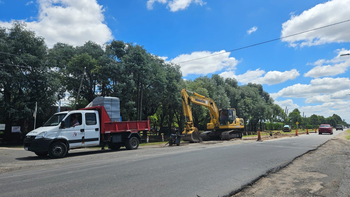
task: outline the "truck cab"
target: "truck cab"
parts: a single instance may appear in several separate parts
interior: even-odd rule
[[[25,150],[31,151],[35,152],[38,156],[42,156],[47,155],[50,151],[50,147],[52,144],[56,144],[56,148],[52,154],[53,157],[62,157],[66,155],[69,149],[79,148],[92,146],[96,146],[100,145],[100,124],[98,116],[98,111],[92,110],[76,110],[74,111],[55,113],[43,126],[32,131],[27,134],[24,142],[24,146]],[[75,124],[73,120],[73,119],[75,119]]]

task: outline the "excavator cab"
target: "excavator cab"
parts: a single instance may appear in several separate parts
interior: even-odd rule
[[[236,116],[235,118],[236,113],[235,113],[234,109],[223,109],[219,111],[219,119],[220,125],[225,125],[232,124],[235,120]]]

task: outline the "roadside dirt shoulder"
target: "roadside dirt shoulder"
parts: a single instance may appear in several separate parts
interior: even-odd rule
[[[344,132],[330,140],[314,151],[312,151],[298,158],[286,167],[275,173],[271,173],[260,179],[252,185],[245,188],[238,193],[232,196],[236,197],[251,196],[310,196],[333,196],[350,197],[350,141],[345,139],[346,132]]]

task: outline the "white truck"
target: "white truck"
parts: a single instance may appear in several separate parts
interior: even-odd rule
[[[104,106],[96,106],[70,111],[60,112],[55,114],[41,127],[29,132],[24,140],[24,149],[33,152],[37,155],[43,157],[48,155],[52,158],[62,158],[69,152],[67,150],[85,147],[93,147],[98,146],[103,147],[106,145],[113,150],[118,150],[121,146],[125,146],[129,150],[138,148],[141,138],[138,132],[145,131],[149,131],[149,120],[143,121],[132,121],[112,122]],[[72,121],[74,116],[76,120],[80,123],[75,125]]]

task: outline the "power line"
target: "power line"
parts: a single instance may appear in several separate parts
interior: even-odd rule
[[[350,21],[350,19],[327,25],[312,29],[300,32],[286,36],[281,37],[265,41],[250,45],[234,49],[223,52],[221,52],[214,54],[202,57],[184,61],[180,62],[177,62],[177,64],[190,62],[198,60],[203,59],[214,56],[220,55],[226,53],[240,50],[256,46],[279,40],[286,38],[291,37],[298,35],[325,28],[337,25],[348,22]],[[3,52],[0,51],[0,54],[10,55],[13,56],[17,56],[24,59],[29,58],[31,57],[21,57],[20,55]],[[21,61],[25,64],[23,61],[23,60]]]
[[[302,34],[321,29],[348,22],[350,21],[350,19],[335,23],[320,27],[308,30],[293,34],[290,35],[277,38],[265,41],[250,45],[238,48],[223,52],[210,55],[207,56],[194,59],[180,62],[176,62],[178,63],[176,64],[185,63],[198,60],[203,59],[214,56],[220,55],[226,53],[240,50],[256,46],[264,44],[275,41],[290,37],[291,37]]]

